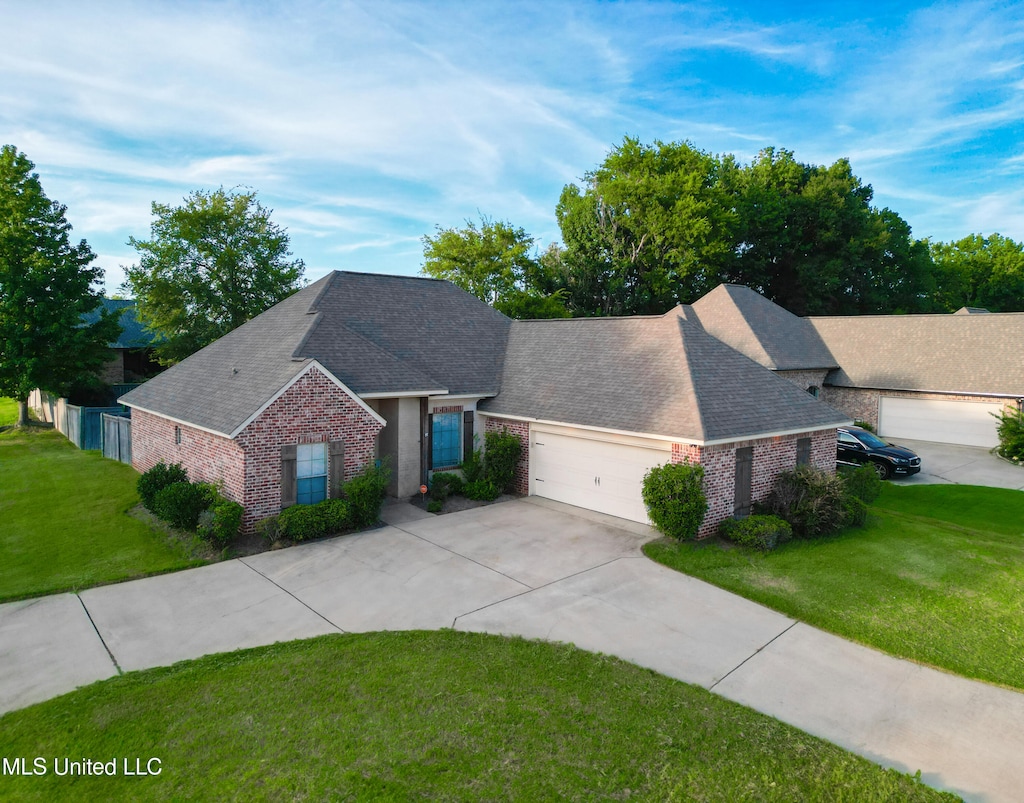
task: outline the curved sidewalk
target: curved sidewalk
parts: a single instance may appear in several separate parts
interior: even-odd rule
[[[641,557],[640,546],[652,536],[647,527],[533,498],[436,517],[423,517],[411,506],[395,506],[384,512],[389,527],[153,578],[0,606],[0,712],[19,708],[123,671],[163,665],[211,653],[333,632],[449,627],[571,642],[584,649],[613,654],[750,706],[892,768],[921,774],[924,782],[977,801],[1024,801],[1024,694],[953,676],[847,642]]]

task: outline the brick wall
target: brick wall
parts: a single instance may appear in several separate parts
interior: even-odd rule
[[[811,465],[827,471],[835,471],[836,459],[836,430],[826,430],[810,433],[804,433],[703,447],[673,444],[672,462],[700,463],[705,469],[704,486],[709,508],[698,534],[698,539],[715,535],[720,522],[733,515],[735,492],[735,473],[736,449],[752,446],[753,456],[751,499],[755,502],[764,500],[771,492],[779,473],[795,467],[798,438],[811,437]]]
[[[529,422],[486,416],[485,432],[500,432],[504,429],[518,437],[521,445],[521,454],[516,466],[514,489],[516,493],[525,495],[529,493]]]
[[[287,444],[336,441],[344,441],[345,480],[349,479],[374,459],[375,441],[383,426],[354,400],[318,371],[313,370],[301,378],[235,438],[245,455],[245,514],[242,528],[249,530],[256,521],[279,513],[281,500],[281,446]]]
[[[166,464],[180,463],[185,469],[191,482],[223,482],[223,495],[244,505],[245,471],[244,455],[238,443],[227,438],[185,425],[179,425],[168,419],[133,408],[131,417],[132,425],[132,466],[142,474],[162,460]]]

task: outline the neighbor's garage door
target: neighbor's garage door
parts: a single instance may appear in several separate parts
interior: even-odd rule
[[[643,523],[649,522],[641,491],[643,477],[649,468],[669,462],[671,453],[658,443],[648,447],[595,440],[577,436],[534,430],[531,434],[530,467],[535,495]]]
[[[880,398],[879,423],[879,435],[890,438],[903,438],[973,446],[992,447],[999,443],[996,432],[997,420],[990,414],[999,412],[1003,405],[999,403],[992,403],[887,397]]]

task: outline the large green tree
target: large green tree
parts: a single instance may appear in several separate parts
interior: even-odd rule
[[[96,257],[84,240],[74,246],[70,240],[71,226],[65,218],[66,207],[46,197],[32,162],[11,144],[0,149],[0,395],[16,398],[19,405],[18,425],[27,424],[27,399],[35,387],[65,396],[75,384],[90,380],[110,356],[108,344],[118,338],[119,326],[116,315],[104,314],[92,325],[83,324],[82,315],[96,309],[101,300],[99,288],[104,272],[92,264]]]
[[[436,234],[423,236],[424,255],[423,274],[435,278],[448,280],[507,315],[516,318],[546,318],[567,316],[561,297],[548,273],[545,262],[534,255],[535,241],[521,228],[482,215],[479,224],[467,220],[464,228],[437,228]]]
[[[932,256],[935,262],[937,282],[936,301],[940,309],[952,311],[964,306],[985,308],[995,312],[1024,312],[1024,245],[1004,236],[993,234],[986,237],[979,234],[973,234],[958,241],[949,243],[933,243],[931,247]]]
[[[139,253],[139,263],[128,268],[126,286],[136,298],[139,319],[160,338],[156,347],[157,357],[163,364],[177,363],[298,290],[305,265],[301,259],[291,259],[287,232],[269,219],[272,212],[257,201],[255,192],[218,189],[212,192],[193,191],[178,208],[153,202],[150,239],[130,238],[129,242]]]
[[[573,312],[584,315],[611,315],[661,312],[680,301],[687,300],[713,287],[730,257],[735,241],[736,218],[733,200],[736,166],[732,157],[719,158],[703,152],[686,143],[641,144],[636,138],[627,138],[609,153],[602,165],[585,176],[583,188],[571,183],[565,187],[555,210],[565,249],[560,253],[563,280]]]
[[[846,314],[921,311],[931,290],[932,266],[926,243],[912,239],[909,225],[889,209],[878,210],[871,205],[873,190],[855,175],[846,158],[826,167],[799,163],[790,151],[767,148],[742,170],[736,200],[738,219],[738,240],[727,279],[749,285],[796,314]]]

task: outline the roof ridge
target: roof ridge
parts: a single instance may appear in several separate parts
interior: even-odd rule
[[[711,337],[702,327],[693,326],[683,317],[677,314],[674,319],[663,316],[675,330],[674,335],[678,340],[679,361],[688,381],[688,391],[692,397],[693,407],[696,411],[699,438],[706,441],[708,429],[699,394],[696,387],[696,381],[691,358],[688,349],[688,338],[684,328],[690,325],[694,331],[706,336]]]

